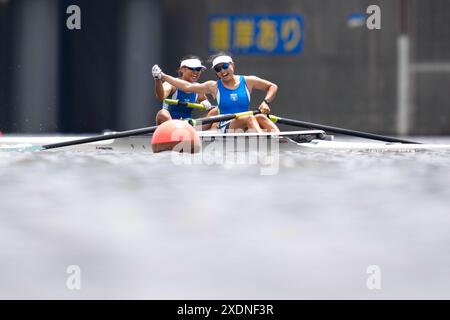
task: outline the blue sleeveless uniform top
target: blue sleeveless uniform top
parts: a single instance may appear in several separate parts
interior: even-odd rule
[[[218,87],[216,100],[217,99],[220,114],[228,114],[248,111],[250,107],[250,93],[246,85],[245,81],[244,76],[240,76],[240,81],[239,86],[235,89],[229,89],[225,87],[220,79],[217,82],[217,87]]]
[[[193,109],[186,106],[176,105],[168,105],[164,102],[163,108],[168,110],[173,120],[174,119],[182,119],[191,118]],[[171,97],[171,99],[178,100],[184,102],[189,102],[194,103],[197,101],[198,95],[197,93],[187,93],[178,89],[177,89]]]

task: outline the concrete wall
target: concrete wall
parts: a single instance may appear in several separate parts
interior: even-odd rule
[[[14,131],[51,132],[55,130],[57,125],[58,102],[58,37],[56,0],[31,0],[9,1],[2,0],[0,4],[0,93],[0,130]]]
[[[155,111],[159,106],[153,96],[153,80],[151,76],[151,64],[160,59],[161,45],[161,6],[159,0],[65,0],[60,4],[61,10],[72,4],[77,4],[82,10],[82,29],[76,32],[62,28],[62,37],[60,73],[63,87],[61,101],[62,114],[60,121],[62,128],[65,132],[93,132],[107,129],[122,130],[153,125]],[[66,17],[63,13],[62,18]]]
[[[9,46],[10,42],[9,35],[9,31],[11,24],[11,20],[9,14],[10,9],[9,7],[9,3],[1,2],[0,0],[0,131],[9,129],[9,125],[11,122],[11,108],[9,91],[10,93],[10,50]]]
[[[165,18],[166,40],[164,44],[164,64],[168,70],[174,70],[181,54],[194,53],[206,58],[208,54],[208,39],[207,20],[209,14],[254,14],[297,13],[303,15],[305,23],[303,53],[295,56],[236,56],[237,72],[243,74],[254,74],[273,81],[280,86],[279,94],[272,108],[274,113],[327,124],[384,133],[395,133],[397,100],[397,40],[400,30],[400,1],[318,0],[293,1],[289,0],[235,0],[223,1],[193,0],[189,1],[165,0],[166,14]],[[449,91],[443,88],[449,86],[449,73],[411,76],[412,133],[427,134],[450,134],[450,119],[448,106],[450,102]],[[409,22],[411,34],[418,34],[412,50],[413,57],[422,55],[434,60],[443,58],[449,60],[447,50],[450,17],[449,2],[442,0],[430,2],[411,1],[411,9]],[[348,28],[345,20],[351,12],[364,12],[370,4],[380,5],[382,13],[382,29],[373,31],[363,28]],[[214,79],[214,74],[209,70],[201,80]],[[255,94],[253,106],[257,106],[263,95]]]
[[[394,113],[396,106],[396,61],[397,7],[393,1],[352,1],[346,0],[318,1],[260,0],[218,1],[196,0],[190,1],[166,0],[166,27],[169,41],[165,43],[165,64],[170,70],[176,67],[175,63],[183,53],[195,53],[203,57],[208,56],[207,27],[208,15],[216,13],[247,13],[252,14],[297,13],[303,15],[305,24],[303,54],[291,56],[235,56],[237,72],[241,74],[253,74],[270,80],[278,84],[280,88],[278,96],[272,107],[274,113],[290,117],[365,130],[389,132],[394,126]],[[346,17],[353,12],[364,12],[368,5],[377,3],[382,7],[382,31],[370,31],[366,28],[349,29],[346,25]],[[262,99],[262,94],[256,94],[253,99],[255,108]],[[215,78],[210,70],[202,79]],[[183,19],[176,19],[180,16],[186,16],[189,22]],[[192,7],[198,8],[193,12]]]
[[[150,72],[152,64],[159,63],[165,70],[174,74],[181,57],[187,54],[196,54],[206,59],[208,55],[208,16],[212,14],[261,14],[294,13],[301,14],[304,19],[304,44],[302,54],[289,56],[235,56],[237,73],[257,75],[277,83],[281,89],[272,107],[274,114],[338,126],[389,134],[395,133],[397,117],[397,41],[400,31],[400,0],[132,0],[17,0],[6,2],[2,0],[0,6],[0,131],[19,132],[87,132],[152,125],[156,113],[160,106],[153,96],[154,87]],[[410,74],[410,114],[412,134],[450,134],[450,74],[438,65],[437,72],[418,72]],[[446,0],[421,1],[409,0],[408,31],[411,39],[411,62],[450,62],[450,2]],[[348,28],[347,17],[352,12],[364,12],[370,4],[380,5],[382,12],[382,30],[371,31],[366,28]],[[77,3],[82,9],[82,31],[70,31],[65,28],[66,6]],[[254,92],[253,107],[257,107],[264,94]],[[216,77],[209,69],[202,77],[201,82]]]
[[[421,72],[414,73],[411,78],[412,88],[411,96],[412,124],[415,133],[422,134],[450,134],[450,12],[450,1],[446,0],[436,0],[431,2],[416,0],[411,2],[409,32],[412,42],[411,55],[415,63],[435,63],[435,71]]]

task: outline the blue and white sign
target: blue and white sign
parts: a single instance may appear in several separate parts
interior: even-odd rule
[[[211,15],[209,18],[209,52],[227,51],[233,54],[248,55],[289,55],[302,53],[304,27],[302,15],[287,14],[285,15]]]

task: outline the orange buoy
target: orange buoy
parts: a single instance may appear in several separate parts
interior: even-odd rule
[[[185,121],[179,120],[170,120],[160,124],[153,134],[152,141],[151,141],[153,152],[157,153],[158,152],[171,150],[181,152],[188,152],[192,153],[197,152],[200,148],[200,139],[195,129]]]

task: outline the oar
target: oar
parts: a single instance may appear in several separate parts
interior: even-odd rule
[[[330,132],[352,136],[370,139],[382,141],[387,142],[396,142],[408,144],[421,144],[421,143],[387,136],[358,131],[341,128],[324,125],[307,122],[303,121],[284,118],[272,115],[269,115],[270,120],[275,123],[290,125],[298,127],[313,129],[319,129]]]
[[[195,119],[188,119],[187,121],[193,126],[208,124],[214,123],[217,122],[226,121],[239,118],[244,116],[253,115],[261,113],[258,109],[253,111],[248,111],[234,114],[224,115],[211,116],[211,117]],[[219,119],[223,117],[226,117],[226,119]]]
[[[159,126],[154,126],[152,127],[148,127],[109,134],[105,134],[101,135],[63,142],[51,144],[40,146],[34,146],[22,148],[23,147],[13,148],[6,148],[0,149],[0,151],[41,151],[77,145],[108,140],[138,135],[147,134],[153,133]],[[193,119],[186,119],[190,124],[194,126],[197,124],[207,124],[211,123],[231,120],[237,118],[248,115],[259,113],[259,111],[249,111],[240,113],[232,114],[218,115],[210,117],[205,118]]]
[[[191,108],[206,110],[206,108],[203,104],[187,102],[171,99],[164,99],[164,102],[171,105],[176,105],[185,106]]]

